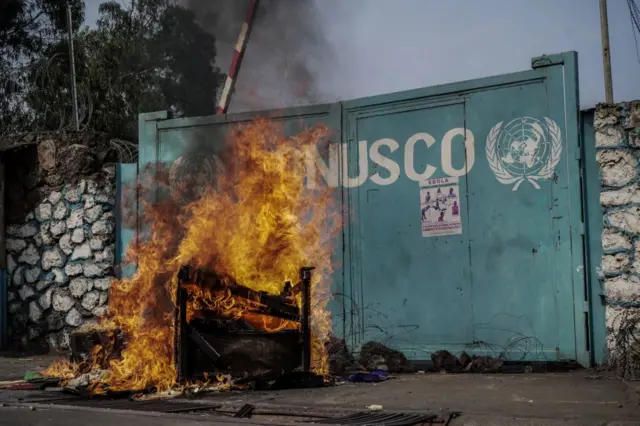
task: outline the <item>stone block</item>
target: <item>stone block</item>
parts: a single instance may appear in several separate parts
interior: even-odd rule
[[[29,317],[30,321],[34,323],[38,323],[41,319],[43,315],[43,311],[39,305],[36,301],[31,301],[29,304]]]
[[[90,247],[89,243],[85,242],[85,243],[75,247],[72,254],[70,259],[73,261],[90,259],[93,255],[92,251]]]
[[[64,271],[66,275],[71,277],[75,276],[80,275],[83,273],[83,268],[82,264],[74,263],[70,263],[65,266]]]
[[[89,242],[90,248],[95,251],[101,250],[104,248],[105,240],[104,238],[91,238]]]
[[[111,235],[114,230],[114,223],[110,220],[105,220],[101,219],[93,224],[91,229],[92,231],[92,235],[96,236],[101,235]]]
[[[85,238],[85,233],[84,229],[80,227],[81,228],[78,228],[74,229],[71,237],[71,241],[77,244],[84,242]]]
[[[69,291],[65,289],[56,289],[52,296],[52,306],[55,311],[62,312],[67,312],[74,306],[75,302],[71,295]]]
[[[31,268],[26,268],[24,272],[24,278],[26,282],[31,284],[35,283],[39,279],[42,272],[41,268],[36,266]]]
[[[71,239],[71,235],[69,234],[64,234],[60,239],[59,244],[60,248],[64,254],[68,256],[72,254],[74,249],[74,246]]]
[[[53,277],[53,281],[59,284],[63,284],[67,283],[68,279],[68,278],[63,269],[59,268],[53,268],[51,271]]]
[[[77,187],[73,185],[69,185],[65,187],[63,191],[64,195],[64,199],[68,202],[74,204],[79,202],[80,200],[80,195]]]
[[[33,266],[37,265],[40,261],[40,255],[38,250],[33,244],[29,244],[27,248],[22,252],[18,260],[21,263],[25,263]]]
[[[612,226],[630,233],[636,234],[640,233],[640,207],[635,206],[609,213],[606,217],[606,222]]]
[[[46,171],[50,172],[55,170],[56,166],[56,156],[57,152],[56,143],[50,139],[39,142],[37,146],[38,163],[40,168]]]
[[[96,206],[95,196],[91,194],[86,194],[83,196],[84,208],[85,210],[89,209],[95,206]]]
[[[602,247],[605,252],[630,250],[632,248],[632,244],[630,239],[622,233],[609,228],[604,228],[602,235]]]
[[[630,146],[636,149],[640,148],[640,130],[634,130],[629,133],[628,138],[628,142]]]
[[[54,205],[55,205],[62,200],[62,193],[58,191],[52,191],[49,195],[48,199],[51,204]]]
[[[25,284],[18,290],[18,294],[20,298],[24,301],[25,301],[31,298],[31,297],[35,295],[34,291],[30,286]]]
[[[605,127],[597,131],[595,135],[596,147],[601,148],[605,148],[616,147],[622,144],[625,138],[625,134],[620,124],[615,126]]]
[[[596,156],[598,162],[600,166],[601,176],[602,183],[606,186],[615,187],[621,187],[626,185],[637,177],[637,161],[633,154],[624,150],[604,150],[598,152]]]
[[[19,239],[8,238],[6,241],[6,247],[7,251],[14,253],[19,253],[26,248],[27,244],[25,240]]]
[[[56,220],[63,220],[67,217],[68,213],[68,209],[64,203],[65,202],[58,202],[55,206],[53,210],[52,217]]]
[[[620,119],[621,111],[621,107],[617,105],[613,105],[599,104],[596,108],[594,116],[594,127],[597,131],[607,126],[612,126],[618,124]]]
[[[90,194],[94,195],[98,193],[98,187],[99,189],[97,182],[93,181],[89,181],[87,185],[87,193]],[[95,197],[94,200],[95,202]]]
[[[17,263],[16,263],[12,254],[8,253],[6,259],[7,267],[7,271],[10,276],[16,268],[17,267]]]
[[[18,266],[15,270],[13,274],[11,282],[12,282],[13,287],[17,288],[22,286],[24,283],[24,269],[22,266]]]
[[[36,291],[41,292],[53,284],[53,281],[47,278],[46,278],[38,281],[36,285]]]
[[[99,295],[99,299],[98,304],[100,306],[106,305],[108,301],[108,292],[106,291],[101,291]]]
[[[110,271],[111,265],[103,263],[90,262],[86,262],[83,266],[83,272],[85,277],[91,278],[102,277],[106,275]]]
[[[113,264],[115,260],[114,245],[110,245],[106,247],[100,252],[96,252],[94,255],[96,261],[106,263]]]
[[[640,279],[633,275],[624,274],[616,277],[608,278],[605,281],[605,292],[608,297],[615,300],[638,300],[640,295]]]
[[[83,296],[81,304],[83,308],[88,309],[86,310],[91,311],[97,306],[98,306],[100,298],[100,294],[97,290],[93,290],[88,292]]]
[[[100,278],[93,280],[93,284],[96,289],[105,291],[109,289],[110,285],[113,280],[114,279],[110,277],[106,277],[104,278]]]
[[[94,309],[92,312],[93,315],[99,318],[100,317],[105,316],[108,310],[109,309],[105,306],[99,306],[95,308]]]
[[[45,292],[41,294],[38,300],[39,305],[42,309],[46,310],[50,308],[52,304],[52,300],[53,288],[48,288]]]
[[[42,265],[45,271],[48,271],[54,268],[59,268],[64,266],[66,262],[66,256],[60,248],[56,247],[50,250],[46,250],[43,254],[42,259]]]
[[[40,228],[39,235],[42,247],[43,246],[50,246],[54,243],[54,239],[52,234],[50,230],[50,223],[41,223]]]
[[[84,294],[91,290],[93,286],[93,282],[85,278],[75,278],[70,281],[69,286],[69,290],[72,296],[77,298],[81,298]]]
[[[50,203],[46,202],[41,204],[36,208],[35,212],[36,220],[39,222],[41,222],[49,220],[52,218],[52,206]]]
[[[630,259],[628,255],[623,253],[616,253],[618,254],[606,255],[602,256],[602,269],[604,273],[608,275],[615,274],[619,274],[626,271],[630,264]]]
[[[86,222],[91,224],[97,221],[101,216],[103,212],[103,206],[98,204],[99,205],[94,205],[93,207],[89,208],[84,211],[84,217],[86,221]]]
[[[66,224],[65,221],[61,220],[51,221],[51,226],[50,228],[51,232],[54,237],[59,237],[64,234],[67,230]]]
[[[84,221],[83,216],[84,210],[81,208],[77,208],[70,211],[69,216],[66,220],[67,229],[72,229],[83,226]]]
[[[77,309],[73,308],[66,314],[65,321],[68,325],[75,327],[81,326],[84,321],[81,314],[79,313]]]
[[[615,190],[605,191],[601,192],[600,197],[600,201],[603,206],[611,207],[612,206],[621,206],[633,203],[640,203],[640,188],[636,184]]]
[[[46,319],[47,329],[51,331],[57,331],[61,330],[64,326],[64,314],[61,312],[54,311],[47,314]]]

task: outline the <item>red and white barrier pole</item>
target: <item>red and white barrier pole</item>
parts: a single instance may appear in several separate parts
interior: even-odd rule
[[[216,112],[217,115],[226,114],[230,101],[231,96],[244,54],[258,6],[260,0],[250,0],[250,1],[241,30],[240,34],[237,40],[233,57],[219,102]]]

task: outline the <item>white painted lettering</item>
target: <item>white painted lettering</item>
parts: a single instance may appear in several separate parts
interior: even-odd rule
[[[342,171],[342,182],[344,187],[349,188],[357,187],[363,184],[368,179],[368,162],[367,141],[358,141],[358,176],[354,178],[349,177],[348,167],[349,163],[348,153],[349,149],[348,144],[343,144],[342,147],[343,164]]]
[[[404,166],[406,176],[410,179],[417,182],[422,181],[427,179],[435,173],[437,169],[431,165],[427,165],[424,172],[420,174],[415,171],[414,154],[414,150],[415,146],[418,141],[424,141],[429,148],[436,142],[432,136],[426,133],[417,133],[409,138],[405,146],[404,158],[405,162]]]
[[[386,169],[389,175],[388,177],[382,177],[379,172],[376,173],[370,177],[371,181],[379,185],[389,185],[397,181],[400,175],[400,168],[398,164],[392,160],[382,155],[379,151],[381,146],[385,146],[389,148],[389,152],[392,153],[396,151],[399,147],[398,142],[392,139],[384,138],[374,142],[370,148],[369,153],[372,162]]]
[[[447,132],[442,139],[441,154],[441,164],[443,172],[448,175],[454,177],[458,177],[466,175],[471,169],[475,162],[475,142],[473,134],[470,130],[462,128],[454,128]],[[452,144],[455,136],[463,136],[465,144],[465,158],[463,166],[459,169],[455,169],[452,164]]]
[[[317,168],[329,187],[335,188],[339,186],[339,175],[338,144],[333,143],[329,145],[329,153],[328,166],[324,161],[318,151],[317,147],[308,147],[306,154],[306,166],[307,188],[311,189],[315,189],[317,184],[316,170]]]

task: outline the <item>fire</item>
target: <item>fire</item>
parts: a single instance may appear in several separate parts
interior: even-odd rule
[[[128,248],[127,257],[137,262],[137,271],[133,276],[114,282],[111,286],[108,315],[101,320],[100,327],[117,327],[125,333],[126,346],[120,358],[110,361],[108,370],[91,389],[96,393],[112,390],[170,389],[175,386],[176,374],[173,357],[173,310],[178,271],[182,264],[212,270],[254,290],[280,294],[286,281],[297,282],[300,266],[315,265],[311,294],[312,300],[313,368],[316,373],[327,374],[328,366],[324,345],[332,326],[327,306],[331,296],[329,277],[332,272],[333,241],[339,230],[341,215],[335,195],[330,188],[320,186],[312,191],[304,187],[306,152],[330,135],[325,126],[316,126],[291,138],[285,136],[279,126],[264,119],[232,128],[225,144],[225,173],[216,177],[214,185],[205,189],[201,197],[184,205],[167,196],[145,206],[145,221],[150,227],[143,242]],[[188,286],[188,318],[193,317],[201,307],[215,307],[230,316],[247,320],[255,327],[270,331],[296,327],[294,322],[265,317],[247,312],[252,302],[226,294],[209,292],[196,286]],[[73,366],[58,367],[68,377],[76,373]],[[157,181],[152,184],[163,194],[163,182]],[[47,374],[57,373],[52,365]]]

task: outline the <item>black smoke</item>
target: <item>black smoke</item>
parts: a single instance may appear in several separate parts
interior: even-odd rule
[[[229,112],[253,111],[266,109],[322,103],[329,101],[328,96],[320,91],[316,83],[318,75],[324,64],[331,63],[332,51],[323,35],[316,3],[312,0],[261,0],[231,101]],[[182,4],[195,13],[200,24],[216,37],[218,55],[216,61],[221,70],[226,73],[232,57],[236,41],[242,25],[249,0],[181,0]]]

